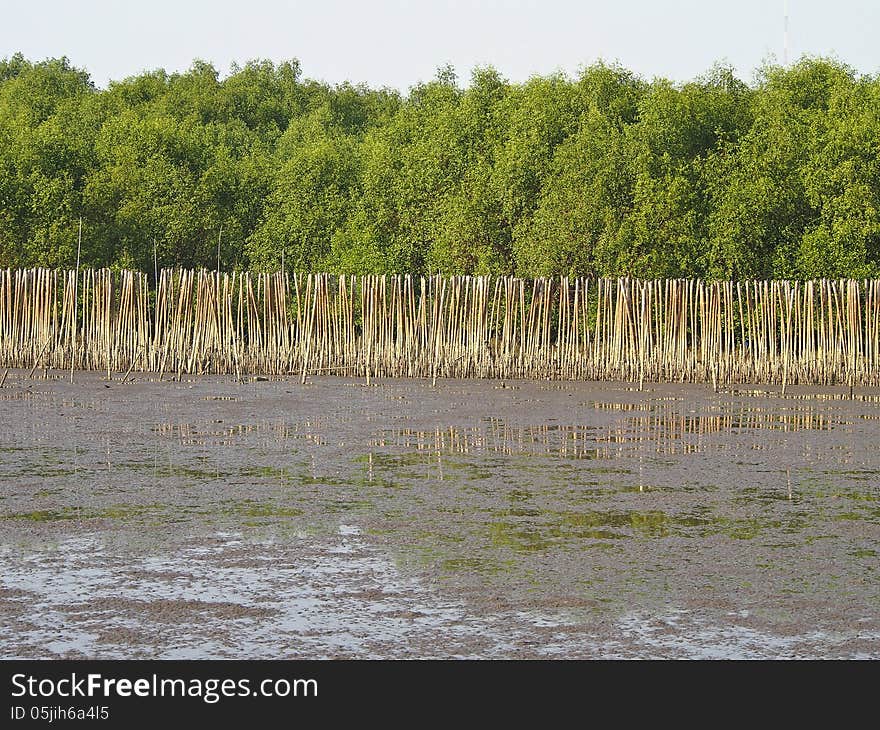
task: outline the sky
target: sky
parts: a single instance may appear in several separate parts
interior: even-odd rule
[[[466,86],[473,68],[491,65],[512,83],[560,71],[574,77],[580,68],[598,61],[617,62],[645,78],[664,77],[677,82],[691,81],[718,63],[730,64],[742,80],[752,83],[756,69],[764,62],[783,63],[786,50],[784,14],[788,5],[788,60],[795,60],[803,55],[834,57],[864,74],[880,74],[880,46],[876,41],[880,20],[880,0],[671,0],[667,2],[544,0],[445,0],[425,3],[402,0],[345,1],[341,0],[151,0],[137,3],[118,0],[3,0],[0,58],[19,52],[32,61],[66,55],[75,66],[86,69],[97,86],[159,68],[172,72],[187,70],[196,58],[212,63],[225,76],[234,61],[242,65],[253,59],[299,60],[304,77],[336,84],[346,81],[407,91],[414,84],[432,79],[440,66],[453,65],[461,84]]]

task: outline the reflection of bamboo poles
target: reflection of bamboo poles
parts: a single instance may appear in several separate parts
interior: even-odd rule
[[[554,278],[365,276],[161,270],[152,298],[146,274],[130,271],[90,270],[0,269],[0,365],[5,367],[86,368],[120,372],[199,373],[272,374],[339,372],[372,379],[378,376],[439,377],[559,378],[657,381],[724,383],[757,382],[792,384],[880,384],[880,280],[851,280],[708,282],[681,279],[663,280]]]
[[[768,432],[828,431],[844,423],[820,408],[807,407],[786,412],[753,405],[732,405],[724,412],[692,415],[681,411],[680,405],[665,405],[656,410],[646,408],[644,403],[609,403],[595,402],[590,405],[597,410],[620,411],[628,415],[602,427],[591,424],[563,424],[515,425],[498,418],[490,418],[480,425],[460,428],[412,429],[386,429],[371,440],[369,446],[403,448],[437,455],[474,452],[549,456],[573,459],[591,459],[630,456],[639,451],[663,454],[704,452],[709,444],[703,437],[736,434],[753,448],[764,448]]]

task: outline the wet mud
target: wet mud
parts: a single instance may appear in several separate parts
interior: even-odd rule
[[[611,383],[376,379],[365,381],[329,376],[235,382],[233,378],[204,377],[172,382],[103,380],[100,373],[55,374],[30,380],[27,371],[11,371],[0,393],[0,652],[3,658],[454,658],[880,658],[880,389],[832,388],[735,387],[716,393],[706,386]]]

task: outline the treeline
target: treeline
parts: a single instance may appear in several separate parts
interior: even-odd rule
[[[0,267],[75,266],[82,220],[80,264],[152,271],[168,266],[216,268],[229,269],[320,271],[347,273],[423,273],[732,278],[877,277],[880,273],[880,77],[863,77],[836,60],[806,58],[790,68],[763,66],[751,86],[720,65],[688,84],[644,79],[617,65],[594,64],[572,79],[560,74],[510,84],[491,68],[478,69],[464,86],[448,67],[404,95],[392,90],[304,80],[298,63],[251,62],[222,78],[211,65],[197,60],[187,73],[149,72],[97,89],[86,72],[61,59],[33,62],[17,54],[0,62]]]

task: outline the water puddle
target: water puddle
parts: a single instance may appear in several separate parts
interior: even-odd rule
[[[172,554],[149,554],[123,560],[96,534],[87,534],[61,541],[51,552],[37,551],[24,555],[7,548],[1,552],[6,568],[0,586],[6,605],[22,604],[12,627],[16,640],[0,640],[5,659],[35,656],[174,659],[250,657],[254,658],[419,656],[468,657],[503,654],[539,620],[525,616],[475,616],[464,604],[442,598],[421,586],[417,580],[402,576],[389,561],[365,544],[356,526],[342,524],[333,540],[319,547],[300,536],[299,546],[246,540],[241,534],[216,533],[207,544],[184,547]]]

